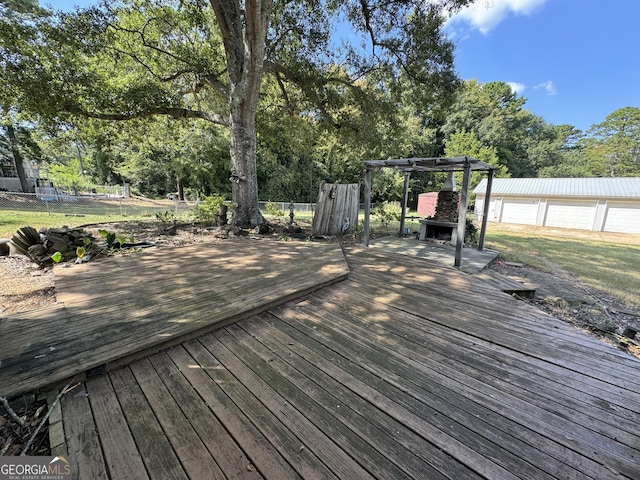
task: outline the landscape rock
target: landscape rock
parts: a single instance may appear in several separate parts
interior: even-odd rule
[[[5,238],[0,238],[0,256],[9,256],[11,252],[10,244],[10,240]]]
[[[94,244],[94,237],[88,232],[80,228],[69,228],[65,226],[61,228],[42,228],[37,232],[29,226],[19,230],[14,238],[12,243],[17,243],[20,252],[26,255],[41,267],[52,262],[52,256],[58,252],[62,255],[62,259],[67,260],[71,260],[77,257],[77,249],[81,247],[87,250],[102,248]]]

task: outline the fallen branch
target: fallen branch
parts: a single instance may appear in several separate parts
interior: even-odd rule
[[[579,286],[588,293],[591,297],[595,299],[596,303],[599,303],[602,309],[612,323],[616,323],[610,314],[606,306],[600,298],[599,298],[592,292],[587,288],[581,285]]]
[[[23,417],[19,417],[11,407],[6,397],[0,397],[0,402],[3,406],[4,408],[11,417],[14,420],[22,427],[27,427],[26,419]]]
[[[59,393],[56,397],[54,401],[49,408],[46,414],[43,418],[27,443],[21,451],[20,456],[25,456],[27,451],[31,446],[36,437],[53,411],[62,396],[68,391],[71,385],[75,380],[74,376],[68,383]]]
[[[10,438],[8,438],[4,446],[0,452],[0,457],[4,456],[9,449],[13,442],[14,441]]]

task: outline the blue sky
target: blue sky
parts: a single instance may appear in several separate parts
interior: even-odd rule
[[[586,131],[594,124],[601,122],[616,109],[628,106],[640,107],[640,45],[637,22],[640,18],[640,0],[477,0],[472,8],[466,9],[451,19],[447,25],[447,32],[456,43],[456,64],[458,73],[462,79],[476,79],[481,82],[504,81],[527,99],[526,108],[553,124],[570,124]],[[94,0],[43,0],[58,9],[71,9],[75,4],[82,6],[98,3]]]
[[[638,21],[640,17],[640,0],[478,0],[474,9],[468,9],[449,21],[447,30],[456,43],[456,62],[458,74],[464,79],[476,78],[479,82],[502,81],[512,83],[519,93],[527,99],[526,108],[553,124],[571,124],[583,130],[603,121],[614,110],[627,106],[640,107],[640,43],[638,33]]]

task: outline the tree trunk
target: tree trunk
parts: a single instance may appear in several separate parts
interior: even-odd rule
[[[176,176],[176,180],[177,188],[178,198],[181,202],[185,200],[184,191],[184,184],[179,174],[177,175]]]
[[[10,120],[5,125],[15,165],[20,182],[22,191],[25,193],[33,193],[31,186],[27,181],[26,174],[24,168],[23,160],[17,140],[13,125]]]
[[[259,209],[258,195],[256,155],[256,148],[257,144],[255,124],[255,109],[241,104],[232,112],[231,131],[231,157],[232,169],[231,174],[233,206],[233,212],[232,223],[237,226],[246,228],[256,226],[265,223],[265,219]]]
[[[232,224],[241,227],[252,227],[266,223],[259,209],[258,196],[256,156],[256,124],[255,120],[263,70],[265,40],[273,0],[245,0],[242,6],[238,0],[210,0],[215,13],[223,40],[227,64],[227,73],[229,81],[230,130],[231,142],[231,170],[233,210]]]

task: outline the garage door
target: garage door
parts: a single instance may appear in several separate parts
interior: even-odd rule
[[[592,230],[593,226],[596,209],[596,202],[548,202],[545,226],[567,228]]]
[[[504,199],[502,207],[501,221],[505,223],[525,224],[530,225],[535,225],[536,223],[538,208],[538,200],[508,200]]]
[[[633,233],[640,234],[640,205],[626,204],[613,204],[608,207],[605,219],[604,230],[610,232]]]

